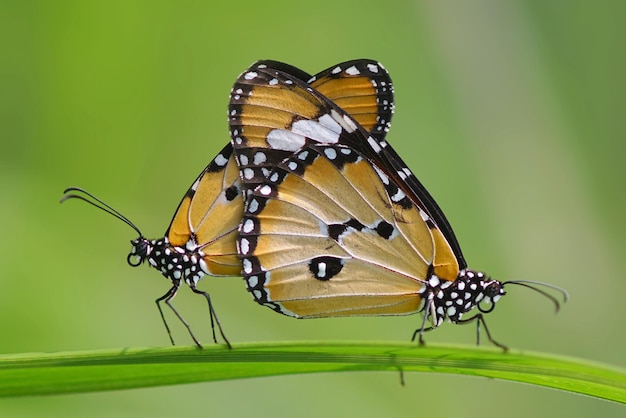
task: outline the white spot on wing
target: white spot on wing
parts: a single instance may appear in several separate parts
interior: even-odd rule
[[[258,276],[254,275],[256,276],[252,276],[248,277],[247,282],[248,282],[248,286],[252,288],[256,287],[258,284]]]
[[[324,153],[328,159],[333,160],[334,160],[337,158],[337,154],[335,149],[331,148],[326,148],[325,150],[324,148]]]
[[[297,133],[291,131],[280,129],[274,129],[268,133],[266,140],[272,149],[276,149],[288,151],[295,151],[301,148],[305,143],[305,137]]]
[[[343,115],[343,119],[348,128],[346,128],[347,133],[351,133],[358,129],[357,128],[357,127],[352,120],[348,115]]]
[[[381,148],[378,143],[373,137],[369,136],[367,140],[369,145],[371,146],[371,147],[377,154],[380,153],[381,149]]]
[[[242,172],[245,179],[249,180],[253,178],[254,178],[254,171],[250,168],[244,168]]]
[[[320,124],[325,127],[338,134],[340,134],[342,130],[341,126],[338,124],[330,114],[323,114],[319,119]]]
[[[317,121],[307,120],[301,120],[292,124],[292,134],[304,136],[321,143],[337,143],[339,138],[339,134],[327,128]],[[303,139],[302,145],[304,145],[304,137]]]
[[[373,73],[378,73],[379,68],[378,67],[377,65],[371,64],[367,64],[368,69]]]
[[[257,200],[255,199],[253,199],[249,201],[249,202],[247,210],[250,213],[256,213],[259,207],[259,204]]]
[[[253,231],[254,227],[254,222],[250,219],[248,219],[243,223],[242,227],[242,231],[245,233],[249,233]]]
[[[214,160],[217,165],[221,167],[226,165],[228,161],[222,154],[219,154]]]
[[[326,277],[326,264],[325,262],[321,262],[317,264],[318,270],[318,274],[316,275],[320,278],[322,278]]]
[[[239,250],[242,255],[245,255],[249,253],[250,249],[249,240],[245,238],[241,238],[239,242]]]
[[[389,180],[388,176],[377,167],[375,166],[373,166],[379,177],[383,183],[383,184],[388,185],[389,185]]]
[[[265,162],[266,162],[266,156],[264,152],[258,151],[260,152],[255,153],[253,160],[254,165],[259,165]]]
[[[242,264],[243,269],[244,273],[249,274],[252,272],[252,263],[247,259],[243,259]]]
[[[346,74],[351,75],[356,75],[360,74],[359,70],[354,66],[351,66],[345,70]]]
[[[343,115],[343,116],[333,109],[330,114],[334,121],[336,121],[346,132],[350,133],[354,132],[357,128],[355,124],[350,119],[347,115]]]

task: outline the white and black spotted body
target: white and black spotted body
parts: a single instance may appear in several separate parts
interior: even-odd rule
[[[440,326],[446,319],[453,323],[460,322],[464,314],[477,307],[483,313],[490,312],[494,308],[497,301],[506,294],[501,283],[486,276],[481,272],[477,272],[468,269],[460,270],[459,275],[455,281],[441,281],[434,275],[430,277],[420,292],[423,302],[423,310],[425,314],[431,321],[434,327]],[[481,304],[486,304],[487,308],[483,309]]]
[[[200,247],[192,238],[184,248],[171,245],[167,237],[156,240],[151,240],[141,237],[131,241],[132,248],[127,260],[131,266],[136,266],[141,264],[146,261],[170,281],[177,286],[183,281],[188,285],[196,286],[200,279],[205,275],[210,274],[204,259],[204,255],[200,249]]]

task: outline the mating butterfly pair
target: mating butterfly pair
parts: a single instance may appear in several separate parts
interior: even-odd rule
[[[301,318],[366,315],[402,315],[424,311],[422,323],[413,336],[423,342],[423,332],[438,326],[446,319],[456,323],[474,321],[483,326],[491,343],[506,348],[492,339],[481,314],[490,312],[504,292],[505,284],[519,284],[541,292],[559,308],[557,299],[525,281],[500,282],[468,269],[455,235],[438,205],[385,140],[394,108],[392,83],[386,70],[374,60],[356,60],[334,66],[313,77],[294,67],[274,61],[258,61],[238,78],[231,92],[229,111],[231,141],[205,169],[184,196],[163,239],[148,241],[126,217],[82,189],[68,188],[63,199],[79,198],[114,215],[132,227],[139,234],[127,259],[130,265],[137,266],[146,260],[172,282],[172,288],[156,302],[172,343],[173,339],[159,302],[164,301],[187,328],[196,345],[201,346],[188,325],[171,303],[182,282],[207,299],[215,343],[215,325],[230,348],[208,294],[195,287],[203,275],[228,276],[243,275],[250,293],[257,302],[283,314]],[[464,320],[461,316],[476,307],[480,312]]]

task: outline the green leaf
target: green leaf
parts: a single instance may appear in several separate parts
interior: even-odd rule
[[[528,383],[578,393],[626,404],[626,371],[618,368],[573,358],[512,350],[506,353],[498,349],[474,347],[430,345],[423,347],[412,344],[357,342],[346,342],[236,344],[231,351],[221,346],[208,346],[203,350],[188,347],[136,348],[74,352],[13,354],[0,356],[0,397],[31,395],[75,393],[147,387],[186,383],[293,374],[356,371],[430,372],[480,376]]]

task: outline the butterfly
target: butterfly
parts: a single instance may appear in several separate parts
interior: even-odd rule
[[[198,281],[206,275],[217,276],[240,276],[241,266],[236,245],[239,224],[243,214],[243,203],[239,168],[234,160],[232,147],[229,142],[200,174],[183,197],[163,238],[157,239],[147,239],[138,228],[125,216],[87,191],[74,187],[66,189],[61,202],[71,199],[79,199],[91,204],[123,221],[137,232],[138,238],[131,241],[132,248],[127,260],[129,265],[136,267],[146,262],[165,276],[173,284],[166,293],[155,301],[171,342],[174,345],[172,334],[161,307],[161,301],[165,303],[185,326],[196,345],[202,347],[188,324],[171,303],[183,282],[195,293],[202,295],[208,301],[213,339],[217,343],[215,326],[230,349],[230,343],[224,333],[209,294],[197,288]],[[382,139],[388,130],[393,112],[393,88],[389,74],[385,71],[354,72],[349,69],[373,64],[367,60],[357,60],[339,64],[312,76],[297,68],[280,62],[270,61],[265,62],[296,79],[301,83],[315,88],[351,115],[373,136]],[[348,71],[336,71],[341,67]]]
[[[232,90],[229,107],[229,122],[235,157],[238,161],[246,200],[237,243],[247,288],[257,302],[282,314],[298,318],[312,318],[369,315],[403,315],[423,312],[422,323],[412,336],[424,344],[423,332],[439,327],[445,320],[455,323],[477,322],[477,343],[482,325],[492,344],[507,349],[492,338],[482,315],[493,310],[509,283],[531,288],[546,296],[560,309],[558,299],[532,284],[553,288],[567,296],[563,290],[550,285],[529,281],[498,281],[481,272],[469,269],[450,224],[436,202],[383,137],[370,134],[358,121],[313,86],[305,84],[280,68],[263,61],[254,64],[238,78]],[[384,71],[382,65],[371,61],[365,67],[337,68],[337,72]],[[479,313],[463,317],[476,307]]]

